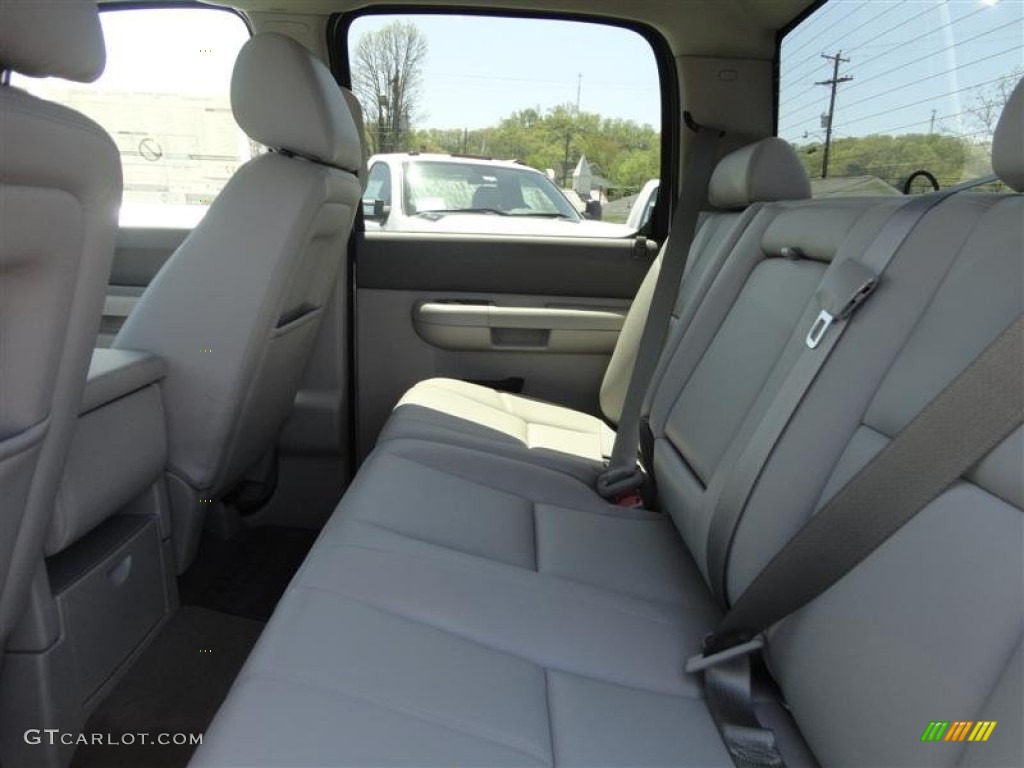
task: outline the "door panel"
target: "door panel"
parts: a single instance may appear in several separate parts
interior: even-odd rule
[[[164,263],[189,234],[191,230],[182,228],[158,228],[122,227],[118,233],[114,258],[106,296],[97,345],[106,348],[111,342],[146,287]]]
[[[426,378],[444,376],[514,389],[528,395],[599,415],[598,389],[631,299],[656,253],[656,244],[647,242],[639,249],[633,240],[405,234],[372,232],[356,235],[357,294],[356,323],[358,448],[361,457],[368,453],[395,403],[409,387]]]
[[[548,304],[544,306],[524,306],[520,299],[510,306],[499,305],[492,302],[436,298],[417,304],[414,309],[413,326],[421,340],[441,349],[472,351],[526,351],[552,353],[612,353],[626,313],[613,307],[574,308]]]

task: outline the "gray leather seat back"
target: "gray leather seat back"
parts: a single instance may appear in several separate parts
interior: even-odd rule
[[[692,314],[697,304],[696,299],[706,290],[748,219],[743,212],[762,203],[808,199],[811,194],[810,182],[805,169],[791,146],[783,140],[771,136],[728,154],[718,162],[709,184],[708,201],[715,209],[704,214],[693,242],[673,322],[677,326],[683,313]],[[601,384],[600,401],[602,412],[613,423],[618,423],[659,272],[662,255],[658,256],[641,285],[627,315]]]
[[[656,375],[658,384],[650,400],[649,420],[654,440],[654,467],[663,506],[673,516],[699,567],[704,571],[707,530],[716,495],[738,453],[776,395],[801,348],[806,331],[818,310],[812,296],[832,262],[860,254],[900,200],[868,204],[863,200],[845,200],[765,205],[746,229],[730,255],[729,263],[717,276],[685,334],[664,355]],[[798,249],[803,258],[784,258],[783,248]]]
[[[801,729],[821,764],[1020,765],[1021,750],[1024,618],[1024,493],[1024,429],[1019,428],[834,587],[773,629],[767,658]],[[908,239],[884,276],[886,282],[856,316],[772,456],[739,524],[729,562],[729,591],[735,600],[776,551],[973,359],[1023,312],[1024,298],[1024,195],[964,194],[942,203]],[[1005,109],[993,142],[994,170],[1012,190],[1024,191],[1024,87],[1022,83]],[[930,721],[998,721],[1003,735],[983,744],[921,743],[920,736]]]
[[[169,365],[164,390],[169,436],[169,486],[179,569],[191,560],[202,520],[202,501],[228,491],[271,447],[289,411],[341,264],[362,190],[358,175],[363,163],[361,137],[343,95],[325,66],[290,38],[271,33],[254,36],[240,51],[232,79],[232,106],[238,124],[253,139],[272,149],[241,167],[220,194],[205,217],[152,281],[112,345],[144,350],[163,356]]]
[[[48,525],[100,319],[114,245],[122,185],[120,160],[116,146],[100,126],[71,109],[39,99],[11,85],[0,86],[0,643],[21,612],[28,585],[42,559],[42,540]],[[105,53],[97,9],[92,2],[44,3],[19,0],[0,2],[0,69],[33,77],[54,76],[84,82],[94,81],[104,69]]]

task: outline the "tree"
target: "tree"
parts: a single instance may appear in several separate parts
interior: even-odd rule
[[[969,144],[961,138],[937,134],[908,134],[895,136],[880,134],[866,136],[841,138],[833,142],[830,176],[841,177],[874,176],[900,190],[905,179],[915,171],[923,169],[933,173],[943,187],[962,181],[965,176]],[[796,148],[811,178],[820,178],[820,142]]]
[[[427,41],[415,24],[395,21],[377,30],[368,32],[361,37],[355,48],[353,88],[365,111],[370,147],[373,152],[394,152],[409,148],[412,123],[415,118],[423,65],[428,49]]]
[[[971,110],[969,110],[970,120],[974,125],[977,137],[982,141],[990,141],[1000,117],[1016,85],[1024,74],[1024,68],[1019,67],[985,87],[978,90],[973,97]]]

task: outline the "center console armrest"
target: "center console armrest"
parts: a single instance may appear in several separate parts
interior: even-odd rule
[[[167,368],[164,359],[146,352],[120,349],[96,348],[93,353],[79,412],[84,414],[160,380],[165,377]]]

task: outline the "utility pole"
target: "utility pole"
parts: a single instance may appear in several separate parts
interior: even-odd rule
[[[933,108],[931,111],[931,116],[930,123],[929,134],[933,134],[934,132],[935,123],[937,110]]]
[[[841,58],[841,50],[832,56],[821,54],[822,58],[833,62],[833,74],[831,79],[814,83],[817,85],[830,86],[831,90],[829,108],[826,118],[826,136],[823,155],[822,178],[827,178],[831,143],[837,86],[842,83],[850,81],[854,78],[849,76],[839,77],[839,68],[841,63],[849,63],[850,59]]]
[[[582,80],[582,73],[578,73],[578,78],[576,100],[575,111],[577,116],[579,115],[580,107],[581,88]]]

